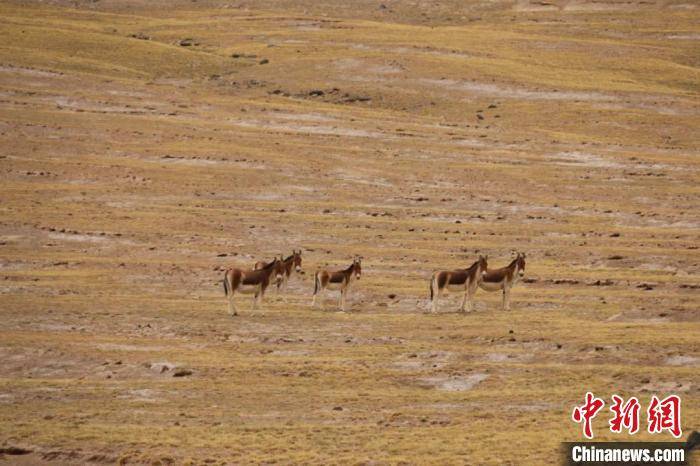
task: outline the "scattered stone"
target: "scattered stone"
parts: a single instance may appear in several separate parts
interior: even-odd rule
[[[28,449],[14,446],[11,446],[7,447],[0,447],[0,455],[4,454],[11,455],[25,455],[30,453],[33,451]]]
[[[700,365],[700,358],[692,356],[677,355],[677,356],[668,357],[665,362],[665,364],[675,366],[696,366]]]
[[[199,45],[199,43],[193,39],[191,38],[186,38],[181,40],[177,43],[181,46],[186,47],[195,46]]]
[[[136,33],[132,34],[129,37],[141,40],[151,40],[151,36],[149,36],[141,32]]]
[[[155,372],[160,373],[162,373],[170,371],[176,368],[176,365],[168,362],[156,362],[158,363],[154,363],[150,364],[150,369]]]
[[[427,388],[436,388],[440,390],[455,392],[466,391],[470,390],[488,378],[489,376],[483,373],[477,373],[465,376],[443,377],[434,377],[418,379],[418,384]]]
[[[615,284],[615,282],[609,279],[604,279],[606,280],[597,280],[588,284],[590,286],[610,286]]]
[[[572,279],[555,279],[551,282],[554,284],[558,284],[556,285],[563,284],[578,284],[579,282],[578,280]]]
[[[173,375],[173,377],[184,377],[189,376],[193,374],[192,370],[186,369],[178,369]]]

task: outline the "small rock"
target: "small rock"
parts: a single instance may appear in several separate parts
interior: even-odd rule
[[[589,283],[589,286],[609,286],[614,285],[614,281],[613,281],[609,279],[604,279],[606,280],[598,280],[594,282]]]
[[[151,40],[151,37],[141,32],[139,32],[137,33],[131,34],[129,37],[141,40]]]
[[[160,373],[162,373],[167,372],[172,370],[176,367],[174,364],[167,362],[156,362],[158,363],[154,363],[150,364],[150,369],[155,372]]]
[[[28,454],[32,452],[32,450],[27,449],[19,447],[11,446],[7,446],[9,447],[0,447],[0,455],[4,454],[9,455],[24,455]]]

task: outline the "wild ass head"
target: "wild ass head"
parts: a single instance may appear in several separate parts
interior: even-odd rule
[[[486,274],[487,273],[488,265],[487,258],[488,260],[488,255],[479,255],[478,262],[479,273],[478,280],[481,281]]]
[[[517,261],[517,265],[518,273],[520,277],[523,277],[525,273],[525,253],[518,253]]]
[[[300,249],[299,251],[293,250],[293,264],[296,272],[301,273],[302,271],[302,250]]]
[[[281,254],[280,257],[274,257],[273,260],[263,267],[263,270],[267,271],[270,277],[274,274],[275,281],[278,285],[282,282],[284,275],[284,265]]]
[[[362,258],[360,256],[356,256],[353,261],[352,269],[352,273],[354,273],[357,280],[359,280],[361,276],[361,260]]]

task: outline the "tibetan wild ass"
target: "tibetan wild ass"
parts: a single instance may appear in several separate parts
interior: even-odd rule
[[[503,295],[503,310],[510,310],[510,289],[524,276],[525,270],[525,253],[517,253],[516,258],[507,266],[499,269],[487,270],[483,280],[479,285],[483,290],[490,291],[502,291]]]
[[[283,272],[282,263],[277,257],[260,269],[256,270],[246,270],[235,268],[230,268],[226,270],[223,283],[225,293],[229,301],[229,312],[233,316],[238,314],[234,301],[234,294],[238,292],[244,294],[254,294],[254,303],[253,308],[257,309],[259,305],[262,301],[266,290],[269,286],[273,277],[279,283],[282,279]]]
[[[464,295],[460,309],[461,313],[465,311],[465,306],[468,302],[467,312],[471,312],[473,308],[473,297],[479,284],[481,283],[488,266],[487,261],[487,256],[479,256],[477,261],[472,264],[469,268],[450,271],[442,271],[436,272],[432,275],[430,283],[430,297],[432,304],[432,313],[438,312],[438,300],[444,292],[455,291],[459,291],[464,293]]]
[[[345,302],[348,289],[353,280],[359,280],[361,275],[361,257],[357,256],[353,259],[353,263],[346,269],[339,271],[330,271],[323,269],[317,271],[314,278],[315,284],[312,303],[312,307],[315,306],[317,296],[325,289],[336,290],[340,290],[339,306],[342,311],[345,311]]]

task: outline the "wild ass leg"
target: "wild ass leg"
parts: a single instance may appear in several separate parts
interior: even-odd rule
[[[504,310],[509,311],[510,309],[510,289],[511,288],[507,287],[504,290]]]
[[[473,302],[475,291],[476,291],[475,287],[468,287],[466,296],[467,302],[467,312],[472,312],[473,310]]]
[[[320,281],[318,275],[318,271],[314,276],[314,291],[311,304],[312,308],[314,308],[316,304],[316,300],[317,296],[320,292]]]
[[[439,294],[439,289],[438,287],[436,273],[431,277],[430,286],[430,295],[432,312],[435,313],[437,312],[437,302]]]
[[[259,289],[256,292],[254,296],[254,303],[253,307],[254,309],[258,309],[262,303],[263,295],[265,290],[263,286],[261,285]]]
[[[468,290],[466,287],[465,289],[461,305],[459,311],[461,312],[465,312],[465,308],[467,301],[468,294]]]
[[[339,303],[339,307],[342,312],[346,311],[345,310],[345,288],[341,288],[340,292]]]
[[[236,307],[234,303],[234,293],[230,292],[228,297],[229,305],[229,313],[231,316],[235,316],[239,314]]]
[[[438,313],[439,309],[438,308],[438,302],[442,295],[442,291],[438,289],[435,293],[433,301],[432,312],[434,313]]]

